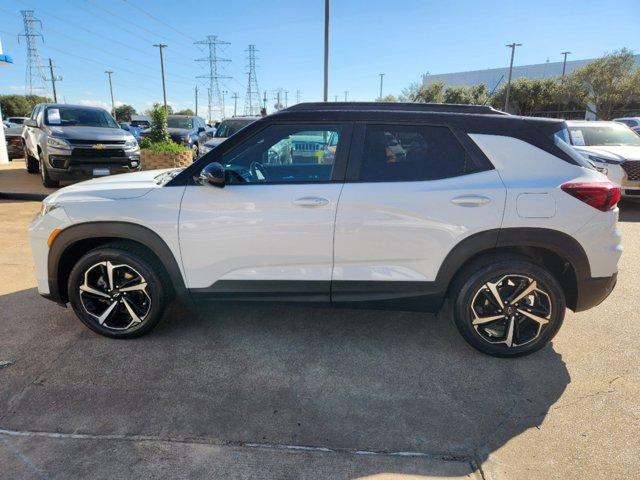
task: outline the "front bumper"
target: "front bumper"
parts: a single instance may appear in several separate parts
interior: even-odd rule
[[[585,311],[598,305],[604,301],[610,294],[613,290],[617,282],[617,273],[609,277],[601,277],[579,280],[577,286],[577,298],[575,312]]]
[[[129,173],[141,170],[139,149],[133,152],[123,152],[117,156],[84,156],[75,152],[70,155],[63,155],[50,153],[48,159],[48,172],[50,177],[54,180],[75,180],[92,178],[96,176],[111,175],[122,173]]]

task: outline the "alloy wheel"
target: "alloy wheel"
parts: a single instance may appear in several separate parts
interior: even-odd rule
[[[549,294],[543,290],[541,286],[536,280],[524,275],[510,274],[501,277],[495,281],[485,283],[476,292],[471,303],[471,322],[478,335],[488,343],[497,344],[503,344],[510,348],[525,345],[537,339],[551,319],[552,311],[552,306]]]
[[[84,281],[79,287],[80,301],[84,310],[102,326],[114,330],[128,330],[144,322],[149,314],[151,307],[151,298],[147,290],[147,283],[144,277],[132,267],[123,263],[115,264],[110,261],[103,261],[95,264],[87,269],[84,274]]]

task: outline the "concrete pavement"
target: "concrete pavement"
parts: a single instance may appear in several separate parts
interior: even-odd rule
[[[260,305],[210,305],[197,310],[175,305],[154,333],[136,340],[116,341],[97,336],[82,326],[72,313],[40,298],[36,292],[25,228],[39,204],[24,202],[0,202],[0,229],[5,247],[0,250],[0,359],[12,363],[0,369],[0,471],[9,472],[7,478],[382,478],[464,478],[513,479],[632,478],[640,469],[637,435],[640,425],[639,310],[640,208],[626,205],[622,217],[624,248],[618,287],[602,306],[578,315],[570,313],[552,345],[531,356],[510,361],[483,356],[464,344],[444,311],[439,318],[422,314]]]

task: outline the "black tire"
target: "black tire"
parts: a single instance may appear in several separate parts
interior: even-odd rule
[[[131,338],[138,337],[152,330],[162,318],[164,312],[167,294],[164,270],[157,260],[144,249],[127,243],[117,242],[99,247],[88,252],[75,264],[69,276],[68,283],[69,300],[76,315],[90,329],[102,335],[113,338]],[[134,278],[138,274],[146,285],[144,290],[121,292],[117,286],[124,287],[139,279],[127,279],[128,274]],[[114,290],[110,290],[107,283],[106,265],[100,266],[102,262],[108,262],[117,267],[113,269]],[[109,295],[110,299],[80,291],[81,286],[85,283],[85,276],[89,286]],[[114,302],[116,305],[101,324],[97,317],[103,315]],[[128,308],[133,310],[140,322],[135,321]],[[149,303],[144,298],[145,293]]]
[[[24,149],[24,156],[27,172],[31,174],[35,174],[39,172],[39,161],[29,154],[26,145],[22,148]]]
[[[455,279],[450,292],[453,303],[454,321],[463,338],[472,346],[483,353],[498,357],[516,357],[530,354],[540,349],[551,341],[561,326],[565,315],[566,303],[564,293],[557,279],[544,267],[523,256],[509,255],[496,255],[482,258],[466,267]],[[534,288],[531,293],[513,304],[510,303],[527,289]],[[504,317],[491,321],[481,322],[499,316]],[[497,297],[503,299],[499,309]],[[497,296],[492,292],[492,288],[497,292]],[[535,316],[536,320],[526,315]]]
[[[46,162],[41,157],[40,164],[40,169],[42,180],[43,185],[47,188],[55,188],[59,187],[59,180],[55,180],[50,177],[48,170],[46,166]]]

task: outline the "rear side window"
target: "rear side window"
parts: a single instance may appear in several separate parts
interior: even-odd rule
[[[477,170],[466,151],[449,128],[438,126],[412,125],[368,125],[366,129],[359,179],[363,181],[375,182],[416,181],[433,180],[460,176]]]

